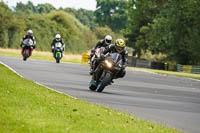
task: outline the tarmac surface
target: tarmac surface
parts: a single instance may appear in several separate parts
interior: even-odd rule
[[[106,87],[102,93],[94,92],[90,91],[88,87],[91,77],[89,74],[89,67],[85,65],[74,64],[70,63],[62,63],[58,64],[54,62],[29,59],[27,61],[23,61],[22,58],[16,58],[6,57],[0,56],[0,62],[4,63],[13,69],[25,78],[36,82],[60,92],[89,102],[108,107],[113,109],[122,111],[143,119],[166,126],[171,128],[175,128],[184,132],[189,133],[200,133],[200,81],[187,78],[183,78],[172,76],[167,76],[161,75],[145,72],[133,70],[128,69],[125,77],[121,79],[114,80],[114,83],[111,85]]]

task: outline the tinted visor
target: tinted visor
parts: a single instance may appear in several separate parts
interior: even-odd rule
[[[107,40],[106,38],[106,43],[109,43],[110,45],[111,41],[112,40]]]
[[[28,33],[28,36],[32,36],[32,33]]]
[[[56,38],[56,41],[60,41],[60,38]]]

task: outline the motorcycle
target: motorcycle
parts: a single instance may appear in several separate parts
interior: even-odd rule
[[[92,91],[102,92],[107,85],[111,85],[112,80],[115,78],[116,78],[117,74],[121,71],[122,67],[122,58],[120,54],[116,53],[113,53],[108,55],[103,59],[101,60],[94,73],[92,77],[92,79],[89,84],[89,89]]]
[[[89,62],[90,66],[90,69],[89,74],[92,75],[99,61],[102,54],[105,49],[103,46],[102,48],[98,48],[95,50],[95,54],[93,56],[90,60],[90,64]]]
[[[59,42],[58,41],[55,45],[54,52],[54,58],[56,59],[56,63],[60,63],[60,61],[63,55],[62,54],[63,48],[61,43]]]
[[[23,42],[22,48],[22,52],[23,60],[26,61],[28,57],[30,57],[32,53],[33,46],[33,42],[32,39],[25,39]]]

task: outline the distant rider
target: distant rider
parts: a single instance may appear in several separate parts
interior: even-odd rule
[[[92,49],[91,51],[89,63],[92,64],[93,62],[91,60],[94,55],[97,48],[105,47],[105,48],[109,46],[110,45],[112,41],[112,37],[110,35],[106,35],[105,38],[99,41],[98,42]],[[97,64],[93,67],[95,68],[91,68],[91,73],[93,73],[93,72],[97,66]]]
[[[106,35],[105,38],[99,41],[98,42],[92,49],[91,51],[90,58],[91,59],[92,58],[94,54],[96,49],[98,48],[105,47],[105,48],[110,45],[112,41],[112,37],[110,35]]]
[[[29,39],[31,39],[33,42],[33,46],[31,48],[30,56],[32,54],[32,50],[35,49],[36,45],[36,41],[34,36],[33,35],[33,31],[32,30],[28,30],[27,33],[28,34],[24,36],[21,40],[21,45],[20,45],[22,48],[22,54],[24,52],[25,44],[23,44],[24,40]]]
[[[122,78],[124,77],[126,73],[125,69],[127,65],[128,61],[128,51],[126,49],[125,41],[122,39],[117,39],[115,43],[116,44],[109,45],[103,53],[105,55],[108,53],[119,53],[122,57],[122,66],[121,71],[117,74],[115,78]]]
[[[56,48],[55,44],[59,42],[62,44],[62,49],[61,47],[62,53],[65,49],[65,44],[63,40],[61,39],[61,35],[60,34],[56,34],[56,35],[51,44],[51,45],[52,52],[53,54],[55,58],[55,48]]]

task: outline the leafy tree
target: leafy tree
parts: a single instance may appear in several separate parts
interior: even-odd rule
[[[17,5],[15,9],[16,12],[20,17],[23,13],[23,15],[27,15],[27,16],[31,14],[32,13],[42,14],[45,13],[50,13],[52,11],[57,11],[57,10],[55,7],[50,4],[47,3],[43,4],[39,4],[36,6],[34,6],[32,2],[31,3],[30,1],[26,4],[20,3],[22,2],[17,3]],[[97,25],[95,21],[95,16],[93,11],[82,9],[78,9],[78,10],[71,8],[66,8],[64,9],[62,8],[58,9],[58,10],[63,11],[64,11],[71,14],[77,18],[81,23],[89,27],[91,28],[89,29],[95,29],[93,28]]]
[[[200,13],[200,9],[198,7],[200,6],[200,2],[196,0],[166,0],[168,1],[160,0],[161,1],[149,0],[150,1],[140,0],[137,1],[133,0],[129,0],[129,24],[127,30],[127,35],[130,46],[134,48],[137,54],[140,56],[142,51],[150,50],[153,54],[158,53],[162,53],[167,55],[167,59],[172,61],[176,61],[177,63],[186,64],[200,64],[200,57],[199,53],[200,49],[200,40],[197,38],[200,34],[200,18],[198,14]]]
[[[15,8],[16,12],[28,14],[35,12],[37,12],[37,8],[35,7],[31,1],[27,1],[29,2],[27,4],[23,4],[22,2],[17,3],[17,4]]]
[[[165,9],[161,11],[159,15],[154,19],[154,23],[150,25],[151,29],[151,33],[150,31],[148,35],[149,36],[148,40],[150,47],[152,51],[165,53],[168,55],[168,59],[176,61],[177,63],[186,64],[200,64],[200,57],[199,53],[200,49],[200,41],[198,36],[200,35],[200,25],[199,23],[200,19],[199,15],[200,11],[199,6],[200,6],[200,2],[195,0],[187,1],[188,0],[184,0],[180,1],[172,1],[168,3],[168,8]]]
[[[113,36],[114,33],[112,31],[109,27],[95,27],[94,32],[99,40],[102,39],[107,35],[109,35]]]
[[[129,0],[129,9],[128,14],[129,18],[128,25],[126,31],[126,35],[125,35],[128,39],[128,43],[130,47],[134,48],[135,50],[134,54],[138,54],[138,58],[140,58],[142,50],[146,51],[148,48],[148,43],[146,40],[147,38],[146,33],[149,32],[149,28],[148,25],[152,23],[157,14],[159,14],[160,10],[167,7],[167,1],[165,0],[156,1],[154,0],[147,0],[149,1],[143,0]]]
[[[126,0],[97,0],[97,8],[95,12],[96,20],[98,24],[102,27],[103,26],[108,26],[114,31],[119,31],[125,28],[127,23],[128,16],[127,15],[127,9],[128,1]]]
[[[34,6],[32,2],[28,1],[28,2],[27,4],[23,4],[22,2],[17,3],[15,10],[17,13],[23,14],[38,13],[48,13],[54,10],[56,10],[55,7],[54,7],[50,4],[47,3],[43,4],[39,4],[36,6]]]
[[[9,9],[7,5],[2,2],[0,2],[0,47],[10,47],[8,48],[15,47],[16,42],[17,43],[19,43],[19,36],[21,36],[22,32],[21,32],[22,30],[25,26],[23,22],[15,16],[13,12]]]
[[[50,4],[47,3],[43,4],[38,4],[36,7],[38,13],[49,13],[54,10],[56,10],[55,7],[54,7]]]
[[[89,10],[83,9],[78,9],[78,10],[71,8],[66,8],[61,10],[67,11],[66,12],[71,14],[77,18],[81,23],[89,27],[91,28],[89,29],[95,29],[93,28],[97,25],[95,21],[95,17],[94,12]]]

